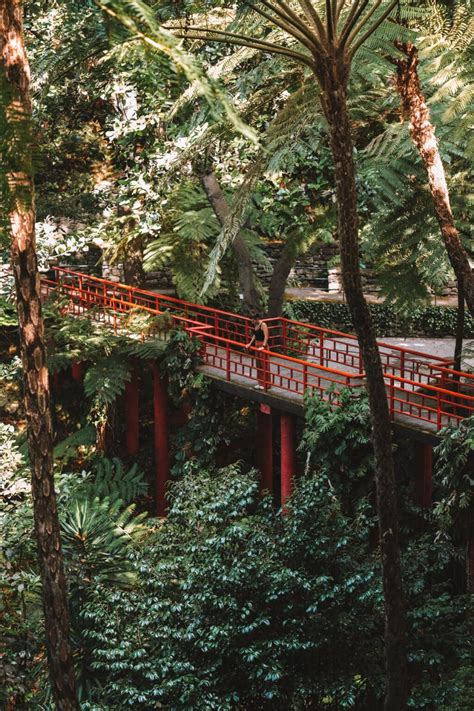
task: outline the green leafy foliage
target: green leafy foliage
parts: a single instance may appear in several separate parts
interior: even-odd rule
[[[354,518],[360,514],[365,519],[374,514],[368,501],[373,493],[374,465],[374,458],[371,441],[370,411],[365,393],[358,393],[356,398],[350,389],[343,389],[338,396],[340,407],[335,407],[328,401],[323,400],[318,396],[305,396],[305,426],[299,449],[305,454],[307,470],[311,471],[315,470],[322,476],[327,477],[336,495],[347,514]]]
[[[93,365],[88,368],[84,378],[84,389],[87,396],[95,399],[99,405],[111,405],[125,389],[125,385],[130,377],[130,369],[126,362],[121,361],[117,359],[107,358]]]
[[[444,437],[440,445],[436,448],[439,485],[442,495],[436,507],[436,512],[444,531],[449,533],[458,541],[465,543],[473,535],[474,503],[474,417],[470,417],[461,422],[457,428],[451,427],[444,431]]]
[[[54,459],[57,461],[61,460],[63,466],[76,456],[79,447],[90,447],[95,441],[96,436],[95,429],[91,426],[86,426],[74,432],[56,445],[54,449]]]
[[[342,607],[355,617],[359,603],[371,610],[374,600],[366,591],[373,574],[369,570],[355,577],[351,574],[355,551],[348,542],[352,535],[323,480],[305,483],[292,513],[283,524],[273,517],[268,501],[258,503],[258,485],[253,475],[242,475],[234,466],[220,473],[202,472],[185,478],[173,488],[171,512],[148,549],[148,555],[135,563],[144,574],[137,590],[112,595],[102,586],[85,613],[91,642],[97,649],[94,666],[104,679],[105,687],[95,698],[98,703],[112,694],[119,704],[145,706],[157,703],[174,708],[184,706],[199,709],[232,709],[236,706],[271,708],[282,705],[303,709],[306,699],[330,695],[339,708],[349,708],[354,698],[363,695],[363,683],[356,681],[357,667],[353,644],[360,645],[365,631],[376,622],[370,613],[362,629],[346,618],[346,625],[338,627],[348,654],[336,657],[331,650],[337,628],[333,623]],[[138,638],[135,630],[138,619],[141,632]]]
[[[106,498],[112,502],[120,501],[124,504],[128,505],[132,503],[146,492],[147,485],[144,479],[143,471],[141,471],[136,463],[126,470],[121,460],[117,458],[111,460],[104,457],[95,460],[94,465],[94,477],[91,487],[91,494],[101,499]]]
[[[431,337],[455,336],[457,312],[455,308],[442,306],[428,306],[412,308],[409,312],[402,314],[390,305],[386,304],[368,304],[376,331],[378,336],[398,336],[419,335]],[[333,302],[299,301],[290,301],[285,304],[285,313],[288,317],[298,320],[306,320],[316,325],[342,331],[350,332],[354,330],[347,305]],[[465,338],[474,338],[474,321],[470,315],[466,313],[465,332]]]
[[[0,328],[5,327],[15,327],[18,325],[18,321],[15,306],[11,301],[7,299],[2,297],[0,300]]]
[[[177,331],[171,338],[168,344],[163,358],[160,363],[160,366],[166,374],[168,378],[168,388],[170,395],[175,402],[179,402],[187,388],[191,387],[196,377],[196,367],[199,362],[199,357],[200,344],[196,339],[192,339],[185,331]]]

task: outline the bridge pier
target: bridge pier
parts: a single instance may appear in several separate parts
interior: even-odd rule
[[[416,471],[415,494],[416,503],[423,508],[429,508],[432,503],[432,481],[433,459],[433,448],[431,444],[425,443],[416,443]]]
[[[161,374],[159,364],[153,363],[153,392],[154,414],[155,458],[155,482],[156,512],[158,516],[165,516],[167,507],[166,494],[166,486],[169,479],[170,467],[168,427],[168,410],[167,405],[168,395],[166,381]]]
[[[295,473],[295,416],[288,413],[281,413],[280,418],[281,448],[281,507],[284,512],[285,506],[293,490]]]
[[[131,457],[136,455],[139,450],[139,393],[137,372],[133,368],[130,380],[125,385],[125,400],[126,422],[126,447],[127,455]]]
[[[272,493],[273,489],[273,415],[271,407],[261,404],[257,414],[257,438],[258,460],[259,466],[261,473],[261,491],[267,490]]]
[[[72,379],[76,381],[78,381],[82,380],[84,374],[85,368],[85,363],[83,362],[74,362],[71,367],[71,371]]]

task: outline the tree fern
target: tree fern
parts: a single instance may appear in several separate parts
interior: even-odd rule
[[[99,406],[104,406],[113,404],[118,396],[124,392],[126,383],[130,377],[130,368],[128,364],[117,358],[104,358],[88,368],[84,378],[84,389],[87,396],[92,399]]]
[[[185,74],[191,83],[195,82],[199,87],[201,93],[207,100],[213,112],[222,112],[241,133],[254,142],[256,137],[253,131],[243,123],[219,85],[208,76],[195,58],[183,50],[181,45],[172,32],[165,29],[159,23],[153,10],[145,3],[140,0],[109,0],[105,2],[95,0],[96,4],[112,17],[124,26],[133,37],[137,38],[150,47],[169,56]]]

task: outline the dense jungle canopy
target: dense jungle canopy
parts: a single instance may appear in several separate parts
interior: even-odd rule
[[[474,301],[472,198],[473,19],[470,0],[28,0],[0,0],[0,705],[6,709],[134,709],[384,711],[406,709],[461,711],[474,708],[472,613],[474,582],[474,377],[473,373]],[[173,298],[235,313],[232,339],[244,323],[238,358],[255,382],[244,389],[227,389],[203,369],[203,334],[190,335],[188,306],[176,316]],[[324,370],[325,338],[335,331],[352,333],[357,349],[359,388],[308,388],[307,365],[317,351]],[[79,277],[65,277],[66,293],[57,288],[57,265],[169,298],[167,308],[117,306],[104,282],[89,294],[87,307],[72,309]],[[438,338],[450,354],[435,376],[426,361],[414,375],[381,357],[377,337]],[[305,373],[297,408],[269,400],[266,377],[281,353]],[[395,378],[400,404],[411,390],[426,403],[437,384],[436,427],[394,428]]]

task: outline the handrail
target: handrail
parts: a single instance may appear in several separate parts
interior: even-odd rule
[[[297,325],[326,334],[330,334],[353,340],[357,342],[357,338],[354,334],[350,334],[332,329],[326,328],[309,323],[291,320],[283,317],[281,320],[292,325]],[[399,351],[413,355],[423,356],[422,357],[450,363],[454,359],[447,358],[400,346],[393,344],[393,345],[377,339],[377,344],[391,350]]]
[[[155,292],[109,280],[91,275],[87,275],[60,267],[52,267],[54,271],[70,274],[83,278],[107,284],[113,287],[118,287],[163,300],[173,302],[180,306],[186,306],[197,307],[202,310],[207,311],[213,314],[217,313],[229,316],[235,319],[236,317],[247,322],[251,322],[250,318],[241,315],[200,304],[185,301],[178,298],[160,294]]]
[[[247,349],[250,319],[245,316],[168,296],[56,266],[57,281],[41,278],[46,294],[57,289],[69,298],[70,309],[79,313],[98,313],[97,319],[113,327],[115,332],[125,325],[126,316],[134,309],[157,315],[169,311],[171,322],[176,327],[182,327],[200,340],[204,362],[212,368],[224,372],[228,381],[234,377],[262,381],[265,389],[272,388],[299,395],[310,387],[324,396],[330,386],[336,386],[336,394],[343,386],[360,387],[366,374],[361,370],[361,356],[356,337],[352,334],[280,317],[265,319],[270,329],[270,342],[297,352],[293,355],[253,346]],[[474,374],[462,373],[451,368],[453,360],[379,341],[391,418],[403,417],[415,422],[425,422],[438,430],[448,422],[459,422],[474,411]],[[346,369],[331,367],[323,362],[341,364]],[[464,391],[459,388],[460,377]],[[94,284],[102,286],[94,291]],[[245,358],[244,349],[251,357]],[[450,382],[457,386],[449,389]]]

